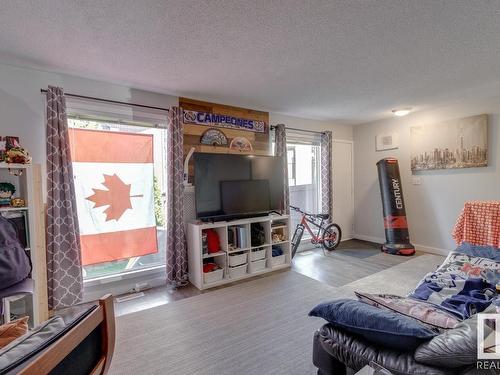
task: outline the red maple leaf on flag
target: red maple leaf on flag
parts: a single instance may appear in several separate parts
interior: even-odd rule
[[[95,203],[94,208],[108,206],[104,212],[106,215],[106,221],[115,220],[119,220],[127,209],[132,209],[130,192],[131,186],[130,184],[125,184],[116,174],[112,175],[108,175],[104,174],[104,181],[102,184],[109,190],[93,189],[94,194],[86,198],[86,199]]]

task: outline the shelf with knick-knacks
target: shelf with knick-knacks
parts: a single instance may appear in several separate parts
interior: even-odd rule
[[[37,165],[0,162],[0,215],[9,221],[15,228],[19,241],[30,258],[32,269],[29,279],[33,289],[32,294],[26,291],[22,294],[9,296],[2,299],[3,308],[1,320],[5,322],[18,317],[28,315],[30,325],[36,325],[48,318],[47,292],[45,242],[45,214],[43,208],[41,166]]]

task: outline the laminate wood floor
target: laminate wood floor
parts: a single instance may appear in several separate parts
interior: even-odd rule
[[[349,240],[341,243],[333,253],[325,255],[322,249],[312,245],[304,246],[304,251],[297,253],[293,261],[292,270],[331,286],[338,287],[389,268],[409,260],[409,257],[395,256],[382,253],[379,249],[380,245],[358,240]],[[167,286],[154,288],[144,292],[146,296],[123,302],[115,302],[115,312],[117,316],[151,308],[204,293],[209,293],[214,290],[228,287],[236,283],[233,283],[201,292],[191,284],[175,290]],[[270,275],[263,275],[257,277],[267,277]],[[416,257],[422,254],[417,252]]]

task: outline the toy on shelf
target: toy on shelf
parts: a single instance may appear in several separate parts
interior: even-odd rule
[[[6,137],[0,137],[0,162],[4,162],[8,164],[30,164],[32,159],[27,150],[20,146],[19,139],[18,137],[8,136]],[[9,173],[16,176],[20,176],[23,172],[22,169],[12,170],[9,167]]]
[[[14,207],[19,208],[26,207],[26,203],[24,199],[20,198],[12,198],[11,201],[11,206]]]
[[[6,182],[2,182],[1,184],[0,182],[0,206],[10,206],[12,197],[16,190],[14,185],[10,183]]]
[[[277,243],[285,241],[285,235],[282,233],[276,233],[276,232],[272,234],[272,241],[273,243]]]
[[[6,152],[5,160],[7,163],[14,164],[28,164],[31,162],[31,158],[28,153],[24,148],[20,147],[15,147],[8,149]]]
[[[219,236],[217,232],[213,229],[207,229],[205,232],[207,236],[207,249],[209,254],[216,253],[220,251],[220,245]]]

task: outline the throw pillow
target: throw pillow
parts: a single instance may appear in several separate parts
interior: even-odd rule
[[[497,261],[495,262],[500,262],[500,249],[492,246],[488,246],[474,245],[467,242],[462,242],[455,251],[471,256],[491,259]]]
[[[440,367],[455,368],[475,364],[477,360],[477,315],[460,323],[453,329],[447,331],[429,341],[419,346],[414,353],[414,357],[416,361],[427,365]],[[485,335],[491,334],[492,330],[485,326]]]
[[[27,324],[29,317],[28,316],[15,320],[0,326],[0,348],[4,347],[12,341],[28,332],[28,324]]]
[[[415,319],[434,328],[443,329],[450,329],[455,327],[460,321],[459,319],[450,313],[437,308],[436,306],[430,303],[417,300],[412,298],[386,294],[374,294],[358,292],[354,292],[360,301],[367,303],[376,307],[396,312]]]
[[[437,332],[421,324],[416,320],[397,313],[392,311],[383,310],[359,301],[347,299],[341,299],[330,302],[322,303],[316,306],[309,314],[309,316],[321,317],[333,325],[341,328],[351,333],[360,335],[368,341],[386,347],[400,351],[412,351],[423,342],[429,340],[437,335]]]

